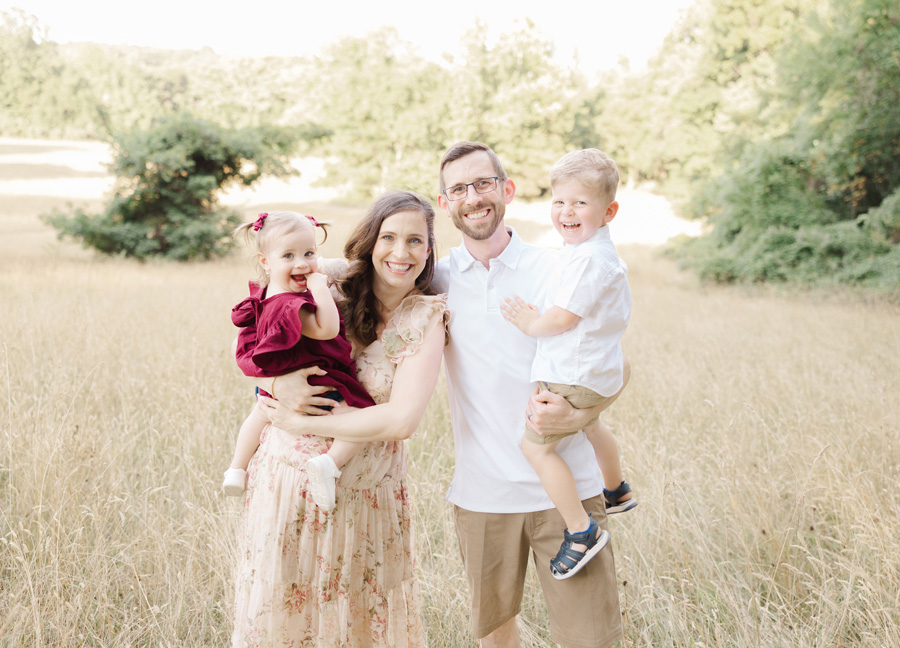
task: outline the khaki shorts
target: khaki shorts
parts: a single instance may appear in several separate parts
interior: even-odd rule
[[[477,639],[485,637],[520,612],[529,555],[533,557],[549,614],[551,636],[554,642],[570,648],[605,648],[623,637],[612,544],[608,545],[577,574],[561,582],[550,575],[549,560],[557,554],[564,536],[565,523],[556,509],[527,513],[500,514],[471,512],[454,506],[456,529],[471,594],[473,631]],[[606,528],[604,497],[600,495],[584,501],[584,506],[602,528]]]
[[[583,409],[606,404],[615,399],[617,395],[609,396],[603,396],[585,387],[576,385],[566,385],[555,383],[548,383],[541,381],[539,384],[542,389],[548,390],[563,397],[576,409]],[[576,433],[580,430],[552,435],[541,436],[526,424],[524,438],[529,441],[541,445],[553,443]]]

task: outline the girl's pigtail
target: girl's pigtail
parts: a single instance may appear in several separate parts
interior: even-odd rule
[[[330,223],[317,221],[315,218],[309,215],[305,215],[306,218],[310,220],[314,227],[320,228],[323,232],[323,239],[321,243],[324,244],[327,240],[328,232],[328,228],[330,225]]]

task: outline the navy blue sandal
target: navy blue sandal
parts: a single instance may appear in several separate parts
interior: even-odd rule
[[[599,527],[594,519],[589,515],[590,523],[589,528],[585,531],[573,534],[565,531],[564,535],[565,539],[562,544],[558,553],[550,562],[551,574],[558,580],[564,580],[573,576],[579,571],[597,554],[609,543],[609,534],[605,529],[597,533]],[[571,544],[580,544],[586,547],[585,551],[574,550]]]
[[[623,480],[615,490],[611,491],[604,489],[606,511],[607,515],[624,512],[628,511],[636,507],[638,503],[635,497],[625,500],[621,500],[621,497],[632,492],[628,483]]]

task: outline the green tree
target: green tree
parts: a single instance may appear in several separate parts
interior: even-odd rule
[[[230,233],[240,220],[235,212],[219,207],[218,191],[231,184],[253,185],[263,174],[282,176],[292,173],[287,161],[297,141],[293,131],[275,128],[227,130],[207,121],[182,113],[159,119],[148,130],[133,130],[115,140],[116,157],[112,168],[118,179],[114,195],[101,214],[91,214],[79,209],[72,216],[58,211],[43,218],[58,231],[60,237],[70,237],[104,254],[118,254],[143,260],[156,255],[176,260],[205,259],[224,253],[230,246]]]
[[[394,28],[383,28],[362,38],[348,37],[330,45],[319,60],[315,83],[310,89],[309,97],[316,123],[327,133],[315,150],[328,160],[328,184],[345,188],[349,199],[367,200],[389,188],[413,189],[427,195],[436,193],[435,172],[445,137],[443,125],[448,104],[446,97],[448,75],[441,66],[425,61],[412,50],[410,44],[400,40]]]
[[[854,0],[849,3],[824,0],[812,11],[798,13],[783,38],[785,44],[775,49],[770,83],[755,86],[752,93],[761,113],[773,116],[767,129],[754,118],[734,119],[733,140],[721,150],[738,152],[730,164],[723,155],[721,172],[713,174],[704,191],[693,202],[714,227],[711,233],[681,250],[702,273],[719,280],[831,282],[861,282],[894,288],[900,285],[897,197],[900,186],[900,123],[896,118],[900,84],[900,10],[883,0]]]
[[[549,190],[549,169],[561,155],[572,148],[601,145],[591,122],[600,94],[590,89],[585,79],[576,72],[562,68],[553,60],[555,49],[530,20],[514,30],[500,35],[495,44],[489,46],[484,27],[476,24],[463,38],[466,46],[463,60],[456,62],[448,80],[447,96],[451,98],[447,112],[448,144],[458,140],[480,140],[491,146],[503,160],[509,174],[517,180],[517,193],[525,198],[542,198]]]
[[[780,78],[783,89],[779,104],[782,110],[793,117],[793,133],[798,145],[806,149],[833,208],[841,219],[853,219],[879,204],[900,186],[900,122],[897,111],[900,100],[900,6],[890,0],[852,0],[848,2],[828,2],[808,20],[787,51],[780,69]]]

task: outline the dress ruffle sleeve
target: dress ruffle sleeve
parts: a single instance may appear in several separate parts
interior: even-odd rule
[[[405,298],[398,307],[381,337],[385,356],[397,365],[404,357],[415,354],[425,338],[426,328],[431,319],[437,314],[441,314],[445,331],[449,320],[450,314],[446,306],[447,294],[442,294],[433,296],[419,295],[412,295]]]
[[[250,295],[238,304],[232,308],[232,321],[235,326],[243,328],[254,326],[257,324],[262,310],[261,302],[262,296],[262,291],[257,283],[250,281],[249,286]]]

